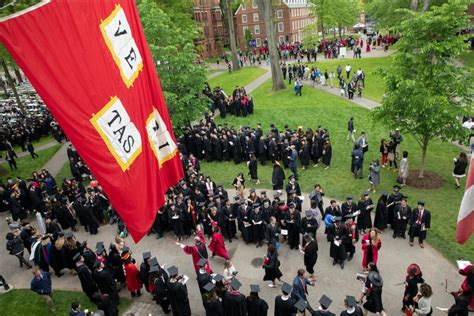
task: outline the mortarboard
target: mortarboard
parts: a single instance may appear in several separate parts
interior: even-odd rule
[[[260,203],[253,203],[252,205],[252,209],[253,207],[254,209],[259,207],[260,205]]]
[[[205,206],[205,202],[199,202],[198,205],[198,207],[201,207]]]
[[[305,213],[305,216],[310,217],[313,215],[311,210],[307,210]]]
[[[384,191],[380,194],[383,196],[388,196],[388,193],[385,191]]]
[[[76,253],[76,255],[74,255],[73,260],[74,261],[76,262],[77,261],[80,259],[81,255],[80,253]]]
[[[203,286],[203,289],[207,292],[211,292],[215,287],[215,285],[211,282],[207,283],[207,284]]]
[[[211,208],[215,206],[215,204],[216,203],[212,202],[210,203],[209,203],[208,207]]]
[[[241,283],[235,278],[231,281],[230,285],[232,289],[233,288],[235,290],[239,290],[239,289],[241,285]]]
[[[324,295],[320,298],[319,302],[321,306],[322,307],[324,308],[322,309],[328,309],[332,302],[332,300],[328,297],[325,295]]]
[[[285,282],[284,282],[281,287],[282,291],[287,294],[290,294],[292,291],[292,286],[289,284]]]
[[[256,190],[252,188],[252,189],[249,190],[249,192],[253,193],[253,192],[257,191]]]
[[[347,305],[350,307],[356,307],[357,305],[357,301],[355,297],[353,296],[346,296],[346,300],[345,300]]]
[[[170,266],[172,267],[168,268],[168,270],[167,270],[170,277],[175,276],[178,274],[178,268],[175,266]]]
[[[93,268],[98,269],[96,268],[100,267],[101,263],[99,260],[96,260],[93,265]]]
[[[304,312],[307,306],[308,306],[305,300],[301,299],[293,306],[295,307],[299,310],[297,311]]]
[[[148,264],[151,266],[158,265],[158,262],[156,257],[154,257],[148,260]]]
[[[222,275],[218,274],[217,274],[212,278],[217,282],[221,282],[224,278]]]
[[[75,235],[73,233],[69,231],[70,232],[66,232],[64,236],[66,237],[64,238],[71,238]]]
[[[352,200],[354,198],[350,195],[349,195],[345,198],[348,200]]]
[[[365,191],[363,194],[363,196],[369,196],[369,192]]]
[[[143,254],[143,258],[144,260],[152,258],[151,257],[151,252],[147,251],[149,252],[144,252]]]
[[[199,267],[204,267],[206,264],[207,260],[203,258],[200,258],[197,263]]]
[[[260,194],[262,195],[266,195],[266,192],[268,191],[261,191]]]
[[[250,287],[250,292],[254,292],[256,293],[260,292],[260,286],[257,284],[251,284]]]
[[[97,242],[96,245],[95,249],[97,253],[102,253],[104,250],[105,249],[104,246],[103,242]]]
[[[395,190],[399,190],[402,188],[398,185],[394,185],[393,188]]]
[[[417,205],[424,206],[425,204],[425,202],[421,200],[419,201],[418,201]]]
[[[159,269],[158,265],[154,265],[150,267],[149,272],[151,273],[160,271],[159,270]]]
[[[290,207],[296,207],[296,204],[293,202],[291,202],[287,205]]]

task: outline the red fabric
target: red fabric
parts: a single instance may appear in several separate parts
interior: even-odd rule
[[[472,265],[468,265],[463,269],[461,269],[458,271],[461,275],[466,276],[466,277],[461,285],[461,289],[466,292],[469,288],[468,283],[468,279],[467,275],[471,269],[474,269]],[[469,308],[474,308],[474,293],[471,293],[470,297],[469,298]]]
[[[135,242],[139,241],[147,232],[153,223],[157,210],[163,205],[165,192],[182,178],[183,173],[179,155],[176,149],[159,165],[146,129],[147,122],[156,109],[164,122],[160,127],[162,132],[166,126],[172,141],[176,143],[162,91],[138,15],[134,0],[98,1],[84,1],[52,0],[30,11],[10,18],[0,23],[0,39],[23,71],[103,188],[114,207],[124,221]],[[119,59],[113,57],[113,45],[108,45],[101,29],[101,23],[114,14],[116,6],[120,6],[129,25],[127,35],[132,37],[140,56],[142,60],[140,71],[139,58],[121,57],[121,61],[135,61],[137,66],[136,77],[127,83],[123,74],[127,68],[118,66]],[[125,141],[132,147],[128,134],[123,137],[123,130],[99,134],[91,120],[96,114],[100,116],[113,97],[119,99],[140,136],[133,137],[133,144],[141,144],[141,150],[132,150],[133,156],[120,165],[120,156],[111,150],[112,144],[125,151]],[[123,33],[120,26],[112,37],[118,43],[117,37]],[[114,124],[127,124],[128,119],[116,120]],[[103,138],[108,136],[114,138],[108,145]]]
[[[456,231],[456,239],[458,243],[463,244],[468,241],[470,237],[474,232],[474,149],[474,145],[471,145],[472,151],[471,160],[468,174],[465,187],[465,192],[460,206],[460,210],[458,215]]]
[[[214,233],[212,237],[211,241],[208,247],[210,251],[212,251],[215,255],[223,258],[227,260],[229,258],[222,235],[219,233]]]
[[[139,271],[136,266],[132,263],[129,263],[124,265],[124,269],[125,271],[127,288],[130,292],[135,291],[141,289],[142,285],[139,275]]]
[[[362,263],[362,267],[366,268],[368,263],[367,260],[368,251],[369,247],[372,247],[372,262],[376,264],[378,259],[378,251],[381,247],[381,241],[379,238],[376,245],[369,245],[371,244],[367,241],[370,241],[369,234],[363,235],[362,242],[363,258]]]
[[[197,249],[197,246],[195,245],[193,246],[185,246],[183,249],[186,254],[192,255],[193,264],[196,272],[197,271],[198,271],[200,267],[199,268],[198,262],[201,258],[201,256]],[[212,272],[210,268],[209,262],[207,259],[206,262],[205,268],[206,272],[210,273]],[[200,244],[202,245],[206,246],[204,244]]]

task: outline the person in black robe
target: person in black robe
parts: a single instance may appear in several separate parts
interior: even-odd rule
[[[259,160],[262,166],[265,166],[267,161],[267,148],[268,148],[265,137],[264,139],[262,136],[258,141],[258,150]]]
[[[85,264],[85,258],[78,253],[74,259],[77,260],[76,267],[77,275],[79,278],[83,292],[88,296],[91,301],[94,301],[94,293],[98,293],[98,289],[93,279],[92,274],[88,267]]]
[[[94,269],[94,264],[96,260],[96,256],[94,252],[88,247],[88,245],[87,241],[83,241],[81,244],[81,254],[84,259],[84,260],[85,265],[90,269],[88,270],[93,271]]]
[[[168,290],[169,278],[168,274],[158,265],[155,265],[150,268],[151,275],[150,276],[151,282],[153,285],[152,295],[153,299],[156,303],[156,304],[160,305],[164,313],[167,314],[170,312],[170,303]]]
[[[183,276],[178,275],[178,268],[173,266],[168,269],[168,271],[170,278],[168,285],[168,293],[172,311],[173,316],[186,316],[191,315],[191,311],[188,297],[188,293],[186,285]]]
[[[235,164],[240,164],[241,160],[242,162],[242,157],[241,144],[240,140],[235,134],[234,137],[231,141],[232,143],[232,151],[233,159]]]
[[[97,308],[102,311],[104,312],[104,316],[118,316],[119,312],[116,303],[110,299],[109,295],[96,293],[97,294],[93,297],[97,302]]]
[[[112,273],[114,280],[115,280],[121,284],[125,284],[126,283],[126,279],[123,267],[123,264],[121,256],[118,249],[117,248],[115,243],[111,243],[109,248],[109,252],[107,256],[107,261],[110,266],[110,272]]]
[[[330,257],[333,258],[333,265],[339,263],[342,270],[344,267],[344,261],[346,260],[347,254],[343,240],[343,236],[347,235],[347,231],[344,225],[341,225],[340,220],[342,219],[339,217],[337,217],[333,226],[328,229],[327,239],[330,243]]]
[[[309,166],[310,160],[310,150],[309,146],[306,141],[304,139],[301,145],[301,149],[299,151],[299,155],[302,167],[303,171],[304,170]]]
[[[313,216],[312,211],[306,211],[305,214],[306,215],[301,221],[301,234],[305,235],[306,234],[310,235],[314,240],[316,237],[316,232],[319,226],[317,220]]]
[[[285,174],[282,167],[281,167],[279,162],[275,161],[273,166],[272,179],[272,184],[273,190],[282,190],[285,178]]]
[[[98,261],[95,264],[95,269],[93,272],[93,278],[99,289],[102,294],[108,294],[111,300],[118,304],[120,301],[114,279],[112,274],[104,268],[104,264]]]
[[[394,185],[393,188],[393,193],[389,195],[389,196],[387,200],[387,208],[388,214],[387,219],[387,223],[391,225],[392,229],[394,228],[394,218],[395,208],[400,202],[403,197],[403,195],[400,191],[401,187],[398,185]]]
[[[322,161],[324,165],[324,169],[328,169],[330,167],[332,156],[332,146],[329,140],[326,140],[323,147],[322,157]]]
[[[145,287],[146,292],[150,292],[149,286],[148,286],[150,266],[148,262],[151,257],[151,252],[144,252],[143,255],[143,261],[140,265],[139,270],[139,275],[141,282]]]
[[[314,267],[317,261],[318,255],[318,244],[316,239],[315,239],[310,235],[306,234],[304,237],[304,244],[302,250],[304,254],[304,263],[306,270],[310,275],[311,279],[315,280],[314,272]]]
[[[402,197],[399,204],[396,205],[394,209],[393,226],[393,238],[399,237],[406,238],[407,225],[412,215],[411,207],[407,205],[407,197]]]
[[[296,211],[296,205],[293,203],[289,205],[289,212],[286,213],[285,220],[286,228],[288,231],[288,243],[291,249],[298,249],[299,243],[299,238],[301,223],[301,218],[300,213]]]
[[[279,268],[280,266],[280,262],[278,259],[278,252],[273,244],[269,244],[267,250],[267,254],[265,258],[263,263],[262,268],[265,269],[265,274],[262,281],[269,281],[273,282],[268,285],[270,287],[276,287],[275,282],[276,279],[280,280],[282,273]]]
[[[255,203],[252,205],[253,209],[250,215],[250,220],[252,224],[253,230],[253,238],[256,243],[256,248],[263,246],[263,241],[265,238],[265,224],[263,216],[263,214],[260,210],[260,205],[259,203]]]
[[[251,180],[257,181],[256,182],[257,185],[258,183],[259,185],[260,181],[258,177],[258,170],[257,172],[258,167],[258,163],[256,158],[254,154],[250,154],[250,159],[248,162],[249,173]]]
[[[240,204],[238,214],[239,229],[241,232],[243,239],[246,243],[247,244],[253,240],[252,231],[252,226],[250,218],[250,208],[247,208],[244,200],[240,200]]]
[[[296,307],[294,305],[297,303],[295,299],[291,297],[292,287],[289,283],[283,283],[281,288],[282,290],[282,295],[275,296],[275,300],[274,315],[277,316],[284,316],[295,315],[297,311]]]
[[[206,270],[205,266],[207,262],[207,260],[203,258],[200,258],[198,262],[199,267],[200,267],[198,271],[197,272],[197,283],[202,297],[202,295],[207,292],[204,288],[205,285],[212,281],[212,277],[211,276]]]
[[[238,202],[237,204],[238,197],[235,198],[236,202],[237,203],[231,204],[228,199],[225,200],[224,205],[222,209],[222,214],[225,228],[223,230],[225,233],[224,237],[228,239],[231,243],[233,238],[237,239],[236,234],[236,226],[237,218]]]
[[[383,192],[379,199],[377,203],[376,212],[375,210],[374,227],[375,227],[380,230],[383,231],[387,228],[387,215],[388,217],[387,210],[387,204],[388,194],[385,192]]]
[[[362,197],[358,204],[358,208],[360,211],[360,215],[358,216],[357,227],[360,231],[361,229],[364,234],[366,233],[366,229],[368,229],[372,228],[371,210],[372,211],[374,207],[374,205],[372,200],[369,196],[369,192],[364,192]]]
[[[353,296],[346,296],[346,300],[345,298],[344,303],[346,310],[342,311],[340,315],[341,316],[363,316],[363,312],[361,308],[357,305],[357,301],[355,297]]]
[[[250,316],[266,316],[268,311],[269,307],[266,301],[260,298],[258,294],[260,292],[260,288],[259,285],[250,284],[250,292],[249,297],[248,295],[246,299],[247,315]]]
[[[222,305],[222,303],[218,297],[215,290],[215,285],[212,283],[208,283],[208,284],[204,286],[206,292],[203,296],[204,307],[206,312],[206,316],[222,316],[224,315],[224,311]]]
[[[244,295],[239,292],[239,287],[240,289],[241,284],[235,277],[230,284],[230,288],[224,295],[222,302],[222,306],[224,311],[224,315],[229,316],[246,316],[247,312],[246,299]]]

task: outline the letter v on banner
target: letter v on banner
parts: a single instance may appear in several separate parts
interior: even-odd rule
[[[134,0],[105,0],[85,1],[47,0],[11,16],[0,18],[0,39],[30,81],[100,184],[113,206],[124,221],[133,239],[137,242],[147,233],[165,199],[165,192],[182,178],[183,172],[176,141],[155,67],[143,31]]]

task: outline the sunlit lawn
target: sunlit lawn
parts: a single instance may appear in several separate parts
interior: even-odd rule
[[[244,67],[237,71],[232,71],[230,74],[228,71],[224,72],[209,80],[209,85],[213,88],[216,86],[220,86],[224,90],[227,95],[231,95],[236,85],[241,86],[245,86],[252,82],[265,73],[264,69],[257,67]],[[226,67],[223,64],[222,67]]]

